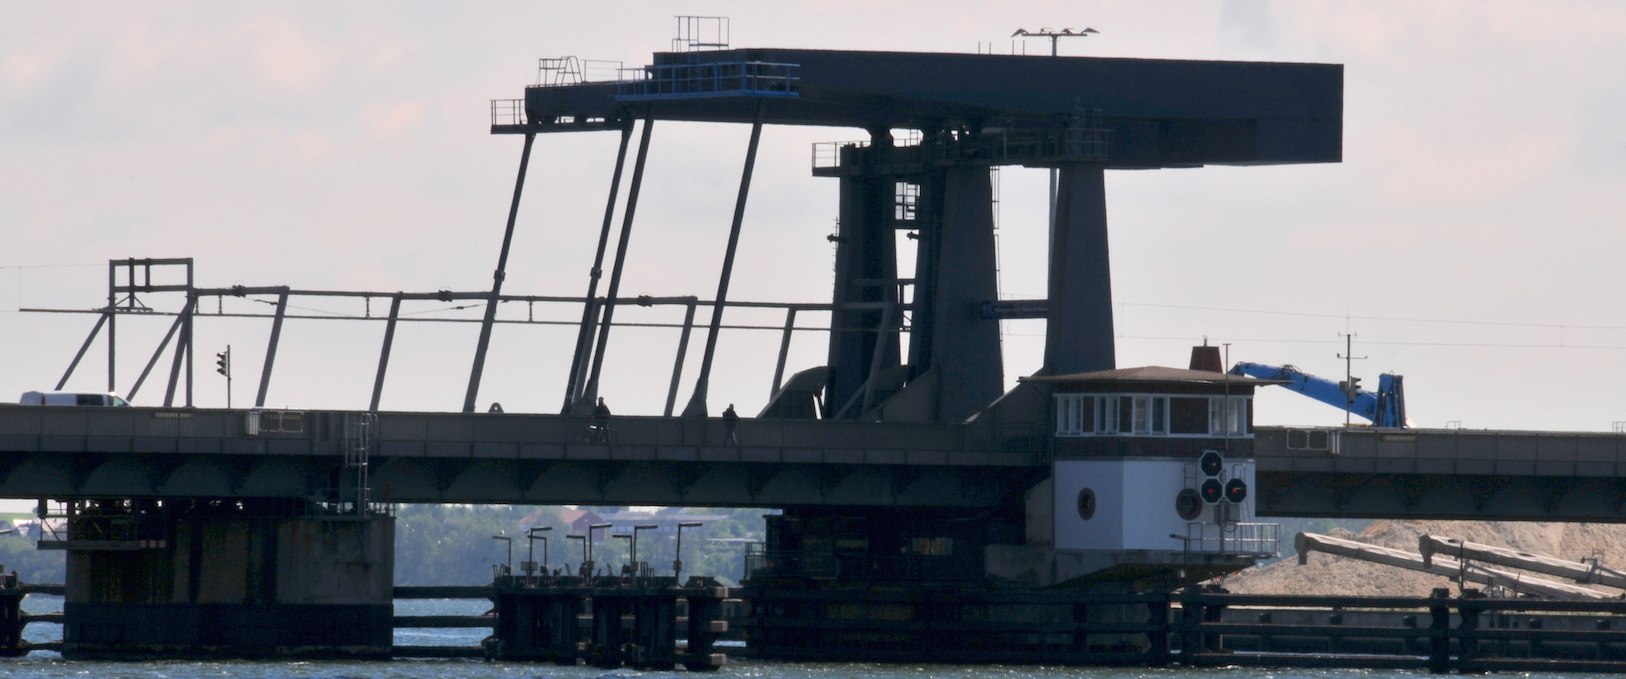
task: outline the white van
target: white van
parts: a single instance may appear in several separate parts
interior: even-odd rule
[[[49,391],[29,391],[23,393],[19,400],[20,405],[118,407],[129,407],[130,403],[118,395],[109,393],[84,393]]]

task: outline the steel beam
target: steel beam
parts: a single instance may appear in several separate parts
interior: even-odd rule
[[[372,413],[378,411],[384,382],[391,351],[401,303],[401,297],[398,293],[392,299],[389,315],[384,336],[369,409]]]
[[[787,311],[786,319],[773,379],[773,385],[770,392],[770,400],[780,390],[784,370],[786,363],[797,310],[795,307],[789,307]]]
[[[111,307],[101,315],[55,387],[56,391],[61,391],[103,326],[109,324],[113,315]]]
[[[582,390],[580,401],[591,402],[598,394],[598,384],[613,318],[627,251],[644,173],[653,125],[653,114],[646,111],[626,205],[623,212],[623,222],[611,275],[610,283],[597,334],[597,338],[591,362],[592,367],[586,384]]]
[[[176,317],[129,392],[124,397],[129,400],[133,400],[159,358],[191,312],[195,300],[189,299],[181,314]],[[177,361],[181,351],[179,343],[177,349]]]
[[[493,285],[489,295],[462,411],[469,414],[473,412],[482,375],[489,341],[503,282],[506,276],[506,265],[510,249],[530,156],[535,136],[529,132],[525,137],[522,153],[497,265],[493,275]]]
[[[710,326],[699,375],[693,396],[682,414],[686,417],[707,417],[706,400],[710,374],[735,257],[760,139],[766,102],[758,100],[745,162],[739,186],[717,294],[714,301]]]
[[[695,298],[690,298],[687,307],[675,359],[674,367],[665,408],[664,415],[670,417],[673,413],[681,376],[682,367],[685,361],[687,348],[691,334],[697,302]]]
[[[588,291],[584,298],[582,317],[575,348],[572,354],[572,363],[567,378],[567,387],[562,412],[568,411],[571,405],[579,396],[581,368],[585,360],[584,353],[591,344],[595,309],[594,301],[602,272],[602,265],[612,228],[614,211],[632,133],[632,126],[630,120],[622,129],[620,141],[598,242],[590,275]]]
[[[263,408],[265,403],[270,379],[272,373],[281,331],[287,306],[288,293],[285,288],[278,296],[277,309],[274,319],[262,370],[262,374],[255,403],[255,408]]]

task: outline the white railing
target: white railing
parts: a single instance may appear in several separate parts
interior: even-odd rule
[[[1280,523],[1216,523],[1192,522],[1187,524],[1187,533],[1184,539],[1186,550],[1192,553],[1234,555],[1264,557],[1273,557],[1279,555],[1280,535]]]

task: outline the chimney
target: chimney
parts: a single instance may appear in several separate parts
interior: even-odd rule
[[[1190,360],[1189,369],[1193,370],[1220,373],[1224,372],[1220,350],[1219,346],[1211,346],[1205,345],[1193,347]]]

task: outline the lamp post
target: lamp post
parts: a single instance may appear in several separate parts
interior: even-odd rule
[[[591,569],[594,562],[594,551],[593,547],[594,539],[593,535],[595,530],[607,530],[613,525],[609,523],[590,524],[587,533],[587,540],[586,544],[587,548],[587,560],[585,563],[589,564],[588,575],[591,575]]]
[[[1095,29],[1087,27],[1076,31],[1070,28],[1063,28],[1058,31],[1047,27],[1043,27],[1036,31],[1029,31],[1023,28],[1018,28],[1010,37],[1033,37],[1050,39],[1052,47],[1051,56],[1054,57],[1058,55],[1057,45],[1060,38],[1067,37],[1086,37],[1100,32]]]
[[[502,575],[511,575],[512,557],[512,541],[511,537],[500,534],[492,536],[494,540],[504,541],[507,546],[507,558],[506,562],[503,566],[503,571]]]
[[[673,564],[674,574],[674,578],[681,587],[681,573],[683,566],[681,549],[682,545],[682,533],[684,528],[694,528],[703,525],[699,522],[681,522],[677,524],[677,533],[675,555]]]
[[[588,564],[587,545],[587,540],[586,536],[577,534],[571,534],[566,536],[567,540],[577,540],[581,541],[582,555],[582,565],[585,566]]]
[[[540,538],[544,544],[544,559],[542,565],[542,574],[547,575],[548,557],[548,537],[545,535],[538,537],[537,533],[551,532],[552,526],[530,527],[527,532],[528,550],[528,558],[526,564],[521,566],[528,576],[536,569],[537,565],[534,559],[534,541]]]
[[[1051,42],[1051,57],[1058,57],[1058,41],[1064,37],[1086,37],[1100,32],[1088,27],[1076,31],[1070,28],[1064,28],[1058,31],[1043,26],[1037,31],[1029,31],[1023,28],[1018,28],[1010,37],[1037,38],[1048,38]],[[1053,240],[1056,218],[1056,207],[1058,176],[1058,170],[1053,167],[1049,171],[1049,191],[1048,196],[1049,226]]]
[[[659,525],[639,525],[633,527],[631,546],[631,557],[635,576],[642,570],[637,559],[637,538],[639,531],[658,529]]]

